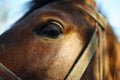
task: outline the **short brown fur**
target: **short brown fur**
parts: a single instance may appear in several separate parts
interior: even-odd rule
[[[85,2],[96,8],[96,6],[94,0],[64,0],[60,0],[58,1],[52,2],[40,7],[41,8],[32,9],[36,7],[34,7],[21,19],[15,24],[14,24],[12,28],[0,36],[0,62],[6,66],[6,67],[12,71],[23,80],[64,80],[64,79],[71,67],[77,57],[83,50],[89,41],[92,35],[96,22],[82,10],[74,5],[73,4],[85,5],[84,2]],[[120,52],[119,54],[120,45],[110,26],[108,23],[106,30],[106,38],[107,44],[106,48],[107,52],[106,59],[106,68],[105,80],[120,80]],[[37,26],[48,22],[49,20],[53,20],[58,22],[63,25],[62,26],[64,30],[64,33],[62,37],[54,39],[48,38],[44,36],[39,35],[35,34],[34,29],[41,26]],[[88,67],[83,76],[81,80],[98,80],[97,76],[96,75],[96,68],[95,64],[97,59],[95,55]],[[37,4],[41,0],[34,0],[33,2]]]

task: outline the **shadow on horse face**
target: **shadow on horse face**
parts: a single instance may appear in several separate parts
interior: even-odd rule
[[[63,80],[73,64],[78,55],[81,54],[82,56],[82,53],[81,53],[88,42],[89,41],[94,29],[92,26],[95,25],[94,20],[90,19],[86,20],[86,15],[83,11],[78,8],[73,4],[68,1],[58,1],[51,3],[37,9],[25,16],[21,19],[15,24],[13,26],[10,30],[6,31],[3,35],[0,36],[0,62],[22,79],[25,80]],[[92,22],[88,23],[89,20]]]

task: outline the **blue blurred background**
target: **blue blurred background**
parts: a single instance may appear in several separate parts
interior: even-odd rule
[[[24,14],[28,9],[26,5],[27,1],[28,2],[32,0],[0,0],[0,34],[1,34],[6,30],[10,28],[10,24],[11,25],[21,17],[24,15]],[[96,0],[97,5],[99,9],[102,13],[103,14],[105,15],[108,21],[111,25],[115,32],[115,33],[117,36],[120,42],[120,8],[119,10],[120,6],[120,0]]]

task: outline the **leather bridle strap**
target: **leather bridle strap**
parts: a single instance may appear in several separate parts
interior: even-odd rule
[[[99,57],[99,60],[98,61],[99,61],[99,80],[105,80],[106,34],[105,30],[101,30],[100,27],[99,27],[99,46],[98,46],[98,54],[99,56],[98,56]],[[99,25],[98,25],[99,26]]]
[[[103,14],[102,16],[99,12],[92,8],[93,10],[90,10],[93,12],[88,12],[90,11],[80,5],[74,5],[84,11],[94,20],[99,24],[97,25],[101,25],[99,26],[103,29],[101,30],[106,30],[106,26],[107,22],[105,18],[104,19]],[[87,8],[92,9],[88,7],[87,7]],[[89,3],[85,3],[87,4]],[[88,5],[86,5],[86,6],[87,6]]]
[[[91,60],[94,55],[94,54],[96,50],[96,48],[98,44],[98,37],[99,39],[97,32],[98,32],[98,28],[96,26],[92,37],[88,45],[87,46],[87,47],[83,54],[79,59],[77,63],[76,63],[71,71],[67,77],[66,80],[80,80],[87,67]]]
[[[12,72],[8,69],[1,63],[0,64],[0,80],[22,80],[18,77]]]
[[[99,53],[98,51],[99,55],[99,61],[98,59],[99,63],[99,66],[98,64],[99,68],[99,80],[104,80],[105,70],[105,55],[106,51],[105,53],[106,48],[105,50],[106,44],[105,46],[106,42],[105,35],[106,35],[105,33],[107,21],[105,20],[103,16],[96,11],[93,11],[93,13],[90,12],[85,8],[80,5],[76,5],[76,6],[86,12],[90,17],[96,21],[96,24],[94,32],[92,37],[90,41],[87,46],[87,47],[82,56],[77,59],[79,59],[77,63],[76,61],[76,65],[75,63],[72,68],[68,74],[67,75],[65,79],[66,80],[80,80],[82,76],[87,68],[87,67],[91,61],[91,60],[93,57],[98,46],[99,50],[98,48]]]

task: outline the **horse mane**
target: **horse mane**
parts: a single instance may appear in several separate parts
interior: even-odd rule
[[[30,7],[29,11],[25,14],[27,15],[37,9],[47,4],[57,1],[63,1],[61,0],[33,0],[28,4]],[[74,0],[69,0],[69,1],[77,3],[84,2],[85,2],[91,5],[92,7],[97,8],[96,5],[96,4],[94,0],[76,0],[72,1]]]
[[[51,3],[59,0],[32,0],[33,1],[29,2],[28,6],[29,4],[30,8],[29,10],[25,15],[25,16],[37,9],[49,3]]]

